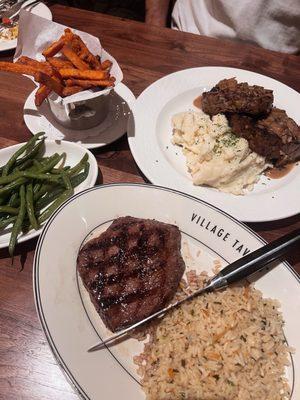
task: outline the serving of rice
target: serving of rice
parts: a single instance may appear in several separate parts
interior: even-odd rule
[[[150,329],[149,341],[144,345],[144,352],[133,359],[139,367],[138,371],[142,378],[142,384],[148,400],[172,399],[205,400],[226,400],[230,399],[245,400],[284,400],[290,398],[290,388],[285,375],[285,368],[289,363],[289,353],[293,350],[287,347],[282,328],[284,323],[279,308],[279,301],[262,298],[262,293],[250,285],[245,286],[233,286],[228,289],[200,296],[170,312]],[[179,298],[202,286],[208,278],[204,272],[197,276],[192,270],[188,275],[188,284],[182,284]]]

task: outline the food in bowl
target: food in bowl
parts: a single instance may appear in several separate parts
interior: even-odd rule
[[[5,233],[11,228],[9,244],[9,252],[12,257],[18,240],[19,235],[24,234],[32,230],[39,230],[58,207],[66,200],[73,195],[74,189],[87,179],[90,166],[87,152],[76,165],[72,166],[65,165],[67,154],[64,152],[60,154],[55,153],[48,157],[44,156],[45,148],[45,136],[44,132],[40,132],[32,137],[28,142],[20,146],[11,156],[4,165],[0,165],[0,234]]]
[[[289,400],[291,391],[285,372],[286,366],[290,364],[289,353],[294,351],[287,345],[282,328],[284,324],[277,300],[263,298],[261,292],[250,285],[237,285],[223,290],[202,295],[174,309],[160,320],[147,329],[148,339],[145,343],[143,352],[134,358],[142,379],[141,383],[147,400],[183,400],[227,400],[231,399],[242,400]],[[182,298],[196,289],[203,287],[208,278],[204,272],[197,276],[194,271],[187,273],[188,283],[182,281],[177,298]]]
[[[59,97],[67,97],[87,89],[91,89],[98,88],[102,89],[114,86],[115,78],[109,74],[113,63],[109,60],[101,60],[99,55],[92,54],[80,37],[67,28],[64,34],[56,41],[50,44],[42,53],[46,61],[38,61],[22,55],[15,63],[5,62],[0,62],[0,70],[33,76],[36,82],[40,84],[35,96],[35,102],[36,106],[40,106],[44,100],[48,97],[51,92],[55,92]],[[60,56],[56,57],[59,52]]]
[[[236,136],[232,131],[225,116],[221,113],[211,118],[202,111],[196,112],[190,111],[177,114],[172,118],[173,134],[172,140],[174,144],[182,147],[185,156],[188,169],[192,176],[194,185],[208,185],[219,189],[219,190],[237,195],[244,194],[245,190],[251,190],[259,178],[261,173],[271,165],[266,162],[266,159],[251,150],[246,139]]]

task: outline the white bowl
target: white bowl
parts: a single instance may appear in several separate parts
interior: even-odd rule
[[[87,178],[73,190],[75,194],[85,189],[93,187],[96,181],[98,173],[98,166],[95,157],[90,151],[79,145],[71,142],[46,140],[45,143],[45,149],[44,156],[50,156],[57,152],[59,154],[63,152],[67,153],[65,165],[75,166],[82,158],[87,153],[89,157],[88,160],[90,164],[90,169]],[[20,144],[14,145],[0,150],[0,161],[2,167],[18,149],[26,143],[22,143]],[[25,234],[21,234],[18,238],[18,243],[20,243],[35,237],[41,234],[42,228],[36,231],[32,230]],[[0,248],[8,247],[10,236],[10,230],[9,227],[2,233],[0,231]]]

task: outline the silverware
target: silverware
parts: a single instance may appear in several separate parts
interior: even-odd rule
[[[14,4],[1,15],[1,18],[4,19],[9,19],[13,18],[15,14],[19,12],[23,4],[26,0],[20,0],[20,2],[17,2]]]
[[[19,16],[19,14],[24,2],[28,0],[21,0],[19,3],[15,4],[10,8],[4,12],[1,16],[2,20],[5,19],[13,19]],[[30,9],[35,5],[41,1],[39,0],[34,0],[28,4],[24,7],[25,9],[30,8]]]
[[[5,12],[6,11],[15,4],[18,2],[15,0],[0,0],[0,11],[3,12],[1,11]],[[0,12],[0,17],[2,17],[2,15]]]
[[[229,285],[242,280],[263,269],[264,266],[278,259],[300,241],[300,228],[262,247],[230,264],[224,268],[216,275],[212,278],[208,285],[201,289],[196,291],[190,295],[183,299],[164,308],[142,320],[110,337],[90,348],[87,352],[92,352],[103,348],[108,344],[114,342],[115,340],[127,335],[128,333],[146,323],[163,315],[169,311],[185,302],[190,300],[204,293],[214,291],[229,286]]]

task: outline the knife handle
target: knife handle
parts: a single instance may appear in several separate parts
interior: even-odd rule
[[[271,242],[232,263],[224,268],[211,280],[210,285],[212,286],[212,290],[221,288],[246,278],[255,273],[263,269],[263,267],[279,258],[287,252],[291,248],[299,244],[300,238],[300,228]]]

